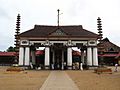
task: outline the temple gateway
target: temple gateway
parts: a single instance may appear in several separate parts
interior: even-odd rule
[[[97,47],[97,43],[98,35],[94,33],[83,28],[82,25],[78,25],[58,26],[38,25],[35,25],[34,28],[19,34],[20,41],[19,54],[19,66],[26,66],[35,65],[37,64],[36,61],[35,53],[37,48],[43,47],[45,48],[44,51],[45,55],[44,56],[43,65],[45,69],[72,69],[73,67],[73,63],[75,63],[75,61],[73,61],[72,54],[72,48],[75,47],[79,48],[81,53],[81,58],[78,62],[89,67],[91,67],[98,66],[98,62]]]

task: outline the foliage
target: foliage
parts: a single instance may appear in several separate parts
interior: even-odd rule
[[[7,49],[7,52],[15,52],[15,48],[11,46]]]

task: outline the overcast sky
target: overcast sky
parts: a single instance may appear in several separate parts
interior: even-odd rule
[[[83,29],[84,28],[93,32],[97,33],[97,17],[101,17],[102,21],[103,29],[103,38],[108,37],[110,41],[120,46],[120,4],[120,0],[0,0],[0,44],[0,51],[4,51],[5,50],[10,46],[14,46],[14,38],[16,23],[16,19],[18,12],[21,16],[21,31],[19,32],[23,32],[30,29],[34,27],[35,24],[42,25],[57,25],[57,11],[58,7],[61,11],[59,12],[63,14],[60,15],[60,25],[83,25]]]

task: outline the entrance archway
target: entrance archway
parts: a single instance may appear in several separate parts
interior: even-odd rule
[[[67,65],[67,56],[66,58],[67,48],[62,44],[64,43],[54,43],[52,47],[49,49],[51,49],[50,52],[50,68],[53,70],[63,70],[67,68],[65,68]]]

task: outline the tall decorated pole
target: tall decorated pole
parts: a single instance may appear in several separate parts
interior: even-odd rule
[[[97,26],[98,30],[97,28],[98,32],[98,35],[99,47],[98,46],[99,50],[100,54],[99,52],[100,58],[100,65],[103,66],[103,59],[104,49],[102,39],[103,41],[103,36],[102,27],[102,23],[100,22],[102,22],[100,17],[98,17],[97,22]]]
[[[16,56],[15,59],[15,63],[18,63],[18,60],[19,56],[18,58],[19,54],[19,46],[20,42],[19,41],[20,37],[19,39],[20,29],[20,17],[21,17],[19,13],[17,16],[16,27],[15,31],[16,29],[15,36],[15,45],[14,43],[15,47]]]
[[[98,40],[101,44],[103,37],[103,33],[102,35],[103,31],[102,33],[102,26],[101,19],[102,18],[98,17],[97,22],[98,32],[98,36],[99,36]]]

